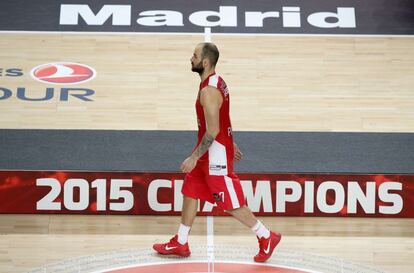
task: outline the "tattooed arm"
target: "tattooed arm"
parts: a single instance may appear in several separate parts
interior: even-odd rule
[[[206,123],[206,132],[203,137],[200,143],[196,148],[192,154],[182,163],[181,168],[181,172],[190,172],[195,166],[199,158],[206,153],[214,141],[220,130],[219,117],[219,112],[222,102],[222,97],[219,90],[211,86],[207,86],[202,90],[200,92],[200,102],[203,107],[204,114]]]
[[[200,144],[197,147],[194,151],[193,153],[194,157],[199,158],[207,151],[214,141],[215,137],[214,137],[207,132],[206,132],[203,137]]]

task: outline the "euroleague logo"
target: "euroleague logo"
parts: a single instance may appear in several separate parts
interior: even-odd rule
[[[96,71],[89,66],[82,64],[78,63],[64,62],[57,62],[53,63],[43,64],[33,68],[30,74],[32,78],[40,82],[46,83],[57,84],[77,84],[86,82],[92,80],[96,75]]]

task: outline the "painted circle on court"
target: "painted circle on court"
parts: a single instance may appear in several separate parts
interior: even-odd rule
[[[255,263],[249,259],[257,252],[246,245],[231,246],[217,245],[214,248],[214,261],[213,268],[208,262],[211,255],[207,253],[210,249],[202,245],[196,245],[192,247],[192,255],[186,258],[172,257],[168,257],[156,254],[152,249],[147,248],[125,249],[119,249],[109,252],[98,253],[91,255],[83,256],[47,264],[29,271],[28,273],[41,273],[48,272],[71,273],[75,272],[90,273],[182,273],[205,273],[209,272],[222,273],[250,273],[254,272],[265,273],[325,273],[332,272],[353,273],[357,272],[372,273],[384,273],[383,271],[363,265],[354,264],[339,258],[321,256],[309,253],[305,253],[287,250],[279,250],[265,263]]]
[[[54,63],[43,64],[33,68],[30,74],[32,78],[36,80],[44,83],[59,84],[77,84],[81,83],[86,82],[92,79],[96,76],[96,71],[91,67],[87,65],[78,63],[64,62],[58,62]]]
[[[253,272],[264,273],[304,273],[315,272],[305,270],[268,264],[253,264],[233,262],[214,262],[214,268],[206,262],[172,262],[170,263],[165,263],[141,265],[135,265],[130,267],[124,268],[113,269],[103,272],[106,273],[179,273],[206,273],[210,272],[221,273],[249,273]]]

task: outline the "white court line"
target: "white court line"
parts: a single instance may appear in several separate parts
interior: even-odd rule
[[[414,38],[414,35],[398,35],[386,34],[382,35],[372,34],[373,35],[367,34],[310,34],[268,33],[215,33],[215,35],[222,36],[230,36],[251,37],[249,36],[258,37],[324,37],[347,38]],[[78,31],[0,31],[0,34],[39,34],[62,35],[120,35],[118,36],[127,35],[178,35],[199,36],[205,34],[198,32],[199,33],[193,32],[110,32]]]
[[[215,272],[214,269],[214,224],[214,220],[213,216],[207,216],[207,250],[208,268],[208,272]]]
[[[211,39],[211,28],[206,27],[204,33],[204,42],[209,42],[213,41]]]
[[[213,216],[207,216],[207,254],[208,268],[208,272],[215,272],[214,267],[214,220]],[[211,28],[206,27],[204,31],[204,42],[210,42],[212,41],[211,32]]]

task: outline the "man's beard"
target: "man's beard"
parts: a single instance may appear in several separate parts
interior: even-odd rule
[[[196,65],[192,65],[191,71],[192,70],[193,72],[197,72],[200,76],[204,71],[204,66],[203,68],[201,61],[199,64],[195,66]]]

